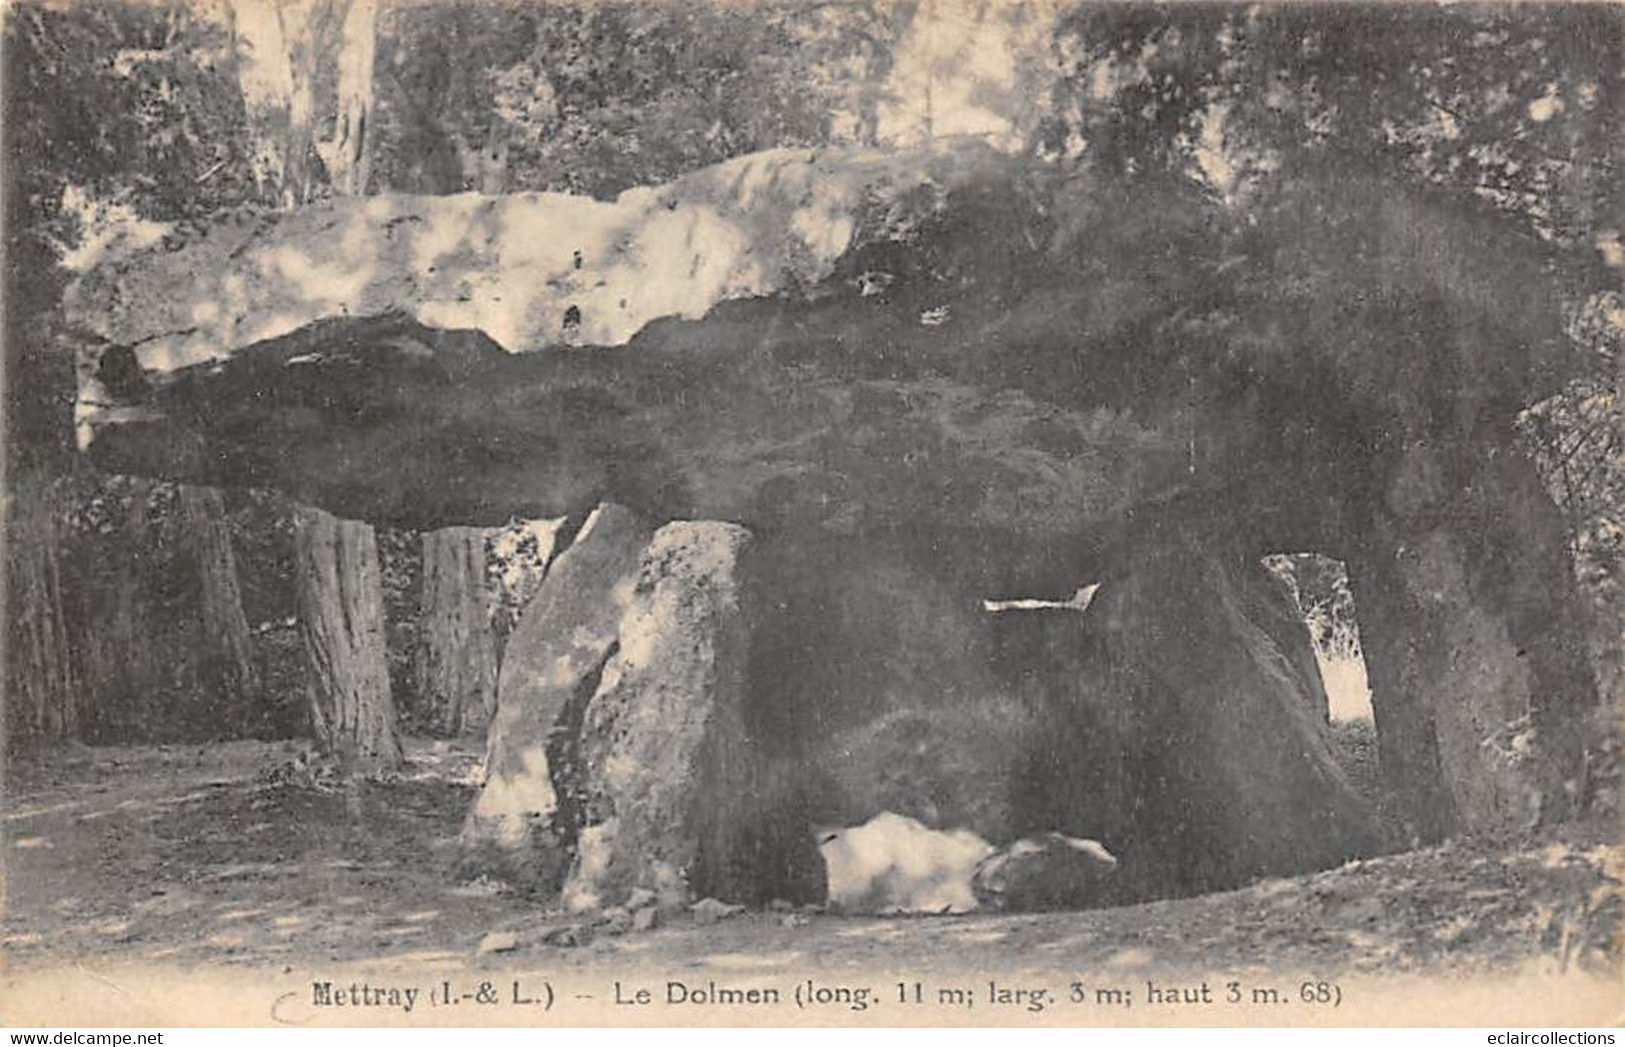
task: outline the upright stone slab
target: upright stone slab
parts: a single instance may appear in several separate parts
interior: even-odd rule
[[[619,621],[619,643],[604,668],[580,731],[580,769],[585,801],[579,854],[563,893],[566,906],[577,910],[619,904],[636,888],[651,889],[670,907],[706,895],[730,899],[751,893],[751,869],[734,865],[750,814],[754,751],[746,735],[744,712],[748,628],[740,603],[740,560],[752,540],[744,527],[716,522],[677,522],[658,530],[642,558],[634,588]]]
[[[1249,620],[1267,633],[1277,647],[1292,663],[1304,688],[1304,695],[1311,708],[1322,721],[1330,721],[1330,703],[1315,653],[1314,643],[1302,610],[1284,581],[1274,576],[1262,563],[1250,562],[1236,567],[1233,574]]]
[[[648,543],[652,529],[632,512],[617,505],[602,505],[589,516],[569,548],[560,554],[508,640],[498,685],[497,709],[489,731],[483,789],[460,834],[465,872],[493,874],[544,891],[556,890],[569,863],[580,816],[579,803],[568,786],[580,722],[607,659],[615,648],[622,615],[632,597],[641,552]]]
[[[1140,737],[1123,740],[1137,754],[1131,835],[1117,852],[1122,864],[1112,886],[1122,901],[1228,889],[1265,876],[1294,875],[1380,852],[1384,842],[1371,807],[1355,793],[1331,755],[1321,716],[1308,696],[1309,686],[1294,659],[1250,614],[1253,602],[1247,593],[1252,564],[1189,536],[1175,535],[1136,554],[1125,576],[1103,586],[1090,611],[1091,629],[1102,630],[1106,661],[1100,681],[1112,700],[1136,709]]]
[[[1367,651],[1384,776],[1399,796],[1414,835],[1423,842],[1454,832],[1506,835],[1570,816],[1580,802],[1587,758],[1585,730],[1597,708],[1596,681],[1584,647],[1585,625],[1563,536],[1563,516],[1547,494],[1532,461],[1505,444],[1464,463],[1437,462],[1424,447],[1409,448],[1385,500],[1385,516],[1352,568],[1361,606],[1374,605]],[[1444,484],[1453,464],[1460,490]]]

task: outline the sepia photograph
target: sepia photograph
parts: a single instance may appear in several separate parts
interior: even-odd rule
[[[582,1027],[1612,1027],[1625,1019],[1619,747],[1625,686],[1625,128],[1625,6],[1602,2],[987,0],[4,0],[3,21],[4,804],[0,804],[0,1024],[15,1029]]]

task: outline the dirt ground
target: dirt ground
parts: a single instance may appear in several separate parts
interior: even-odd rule
[[[639,968],[732,982],[815,972],[827,980],[882,969],[925,979],[926,992],[965,971],[1048,972],[1052,1008],[1073,984],[1063,972],[1089,972],[1089,986],[1123,983],[1146,1005],[1154,979],[1203,978],[1222,997],[1226,978],[1257,980],[1270,972],[1297,971],[1330,981],[1407,974],[1472,978],[1521,972],[1618,980],[1621,891],[1617,825],[1583,822],[1514,841],[1462,842],[1204,897],[1080,913],[873,918],[779,911],[745,913],[710,922],[684,913],[649,931],[624,933],[558,912],[489,881],[460,882],[455,871],[455,835],[473,798],[480,753],[464,744],[414,742],[408,770],[396,780],[343,787],[294,769],[294,743],[241,742],[201,746],[80,749],[10,765],[4,814],[5,900],[0,941],[12,986],[57,970],[158,969],[235,973],[250,985],[259,974],[366,968],[481,979],[519,969],[586,974]]]

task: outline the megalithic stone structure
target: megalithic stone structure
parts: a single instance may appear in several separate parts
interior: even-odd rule
[[[98,404],[82,418],[101,462],[126,471],[206,482],[267,484],[348,517],[426,528],[573,514],[613,501],[655,526],[678,520],[739,523],[772,550],[837,549],[857,563],[872,557],[965,598],[1068,597],[1083,580],[1144,597],[1124,612],[1147,631],[1179,624],[1153,554],[1174,549],[1193,571],[1280,551],[1319,551],[1348,561],[1361,609],[1392,608],[1405,633],[1368,633],[1379,735],[1390,782],[1418,839],[1561,817],[1573,809],[1596,688],[1575,641],[1576,606],[1562,575],[1563,528],[1509,432],[1517,405],[1558,390],[1576,365],[1565,341],[1562,301],[1544,248],[1485,214],[1349,170],[1314,178],[1222,259],[1204,203],[1167,187],[1083,185],[1018,161],[956,147],[913,157],[763,153],[621,201],[612,226],[650,250],[614,256],[627,270],[591,290],[620,295],[601,312],[570,299],[574,249],[560,236],[562,278],[492,283],[485,263],[500,255],[504,273],[543,241],[506,200],[438,215],[473,253],[418,258],[397,200],[353,202],[339,246],[367,255],[340,297],[315,295],[299,276],[327,271],[286,253],[321,239],[315,211],[262,231],[231,229],[102,269],[71,295],[72,316],[109,344],[140,345],[144,381],[125,383],[136,403]],[[1251,619],[1255,602],[1230,577],[1205,584],[1228,624],[1203,640],[1216,668],[1249,682],[1239,708],[1287,716],[1267,694],[1295,694],[1293,717],[1315,719],[1311,689],[1268,684],[1264,639],[1276,649],[1284,675],[1304,676],[1301,650]],[[217,294],[160,303],[157,295],[226,256],[289,260],[274,300]],[[1328,810],[1343,810],[1339,784],[1309,764],[1262,773],[1277,789],[1320,790]],[[1172,668],[1158,679],[1166,710],[1184,709],[1201,680]],[[1345,854],[1343,845],[1279,850],[1258,868],[1282,868],[1288,854]],[[551,333],[570,306],[579,310],[570,348]],[[448,306],[442,291],[465,276],[480,292]],[[219,299],[252,321],[192,313]],[[585,228],[578,209],[558,203],[558,229]],[[898,222],[857,221],[876,199]],[[1468,676],[1451,676],[1454,650],[1472,652]],[[685,245],[662,269],[653,246]],[[1256,866],[1232,854],[1222,880]],[[436,271],[390,281],[421,261]],[[1451,784],[1494,780],[1487,793]],[[1520,758],[1495,756],[1497,738]]]

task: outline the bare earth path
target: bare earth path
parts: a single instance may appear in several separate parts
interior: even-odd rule
[[[479,754],[458,745],[414,743],[410,768],[399,780],[344,789],[286,773],[295,745],[247,742],[204,746],[78,750],[10,767],[3,821],[6,872],[0,1022],[21,1023],[236,1021],[516,1023],[869,1022],[1343,1022],[1363,1005],[1377,998],[1372,987],[1396,979],[1453,986],[1421,1011],[1371,1015],[1499,1023],[1498,1008],[1606,1019],[1619,1013],[1620,850],[1616,825],[1583,823],[1509,842],[1463,842],[1204,897],[1084,913],[852,919],[813,913],[761,912],[705,923],[684,914],[649,932],[617,934],[487,882],[459,882],[454,869],[456,831],[472,797]],[[778,991],[779,1003],[692,1001],[715,988]],[[1515,977],[1549,986],[1514,1000],[1491,988]],[[361,1003],[320,1004],[324,983]],[[1159,1001],[1152,989],[1184,990]]]

